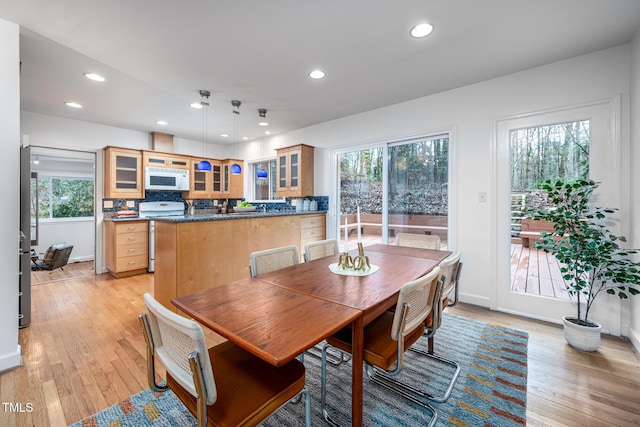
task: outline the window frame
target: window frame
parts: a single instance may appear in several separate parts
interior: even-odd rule
[[[286,199],[285,197],[270,199],[256,199],[256,193],[257,167],[258,164],[271,163],[272,161],[274,165],[273,172],[269,171],[269,180],[273,179],[275,181],[277,177],[275,176],[277,165],[277,157],[272,157],[256,160],[248,163],[248,169],[250,177],[250,190],[248,193],[249,197],[245,197],[246,200],[252,203],[268,204],[271,203],[285,203]]]

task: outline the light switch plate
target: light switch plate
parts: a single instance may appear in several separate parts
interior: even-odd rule
[[[105,200],[103,203],[104,208],[113,208],[113,201],[111,200]]]
[[[294,207],[297,205],[297,199],[293,198],[295,199],[291,199],[291,206]]]
[[[213,206],[218,206],[218,200],[216,199],[217,200],[213,200]]]
[[[486,203],[487,199],[487,193],[485,192],[479,192],[478,195],[478,201],[481,203]]]
[[[127,201],[126,202],[126,206],[132,208],[130,207],[135,207],[135,201],[129,200]]]

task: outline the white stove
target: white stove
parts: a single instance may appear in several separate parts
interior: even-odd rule
[[[162,201],[156,202],[143,202],[138,205],[139,218],[152,218],[170,216],[184,216],[184,202]],[[149,222],[149,261],[148,272],[154,272],[155,252],[155,243],[154,236],[155,222],[151,219]]]

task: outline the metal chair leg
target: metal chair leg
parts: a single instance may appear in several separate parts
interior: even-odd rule
[[[321,407],[323,416],[326,421],[333,426],[340,427],[340,425],[334,420],[330,416],[327,405],[327,387],[326,383],[327,379],[327,349],[332,348],[329,344],[325,344],[322,349],[321,364]],[[418,399],[407,392],[403,392],[390,388],[386,385],[374,380],[371,380],[374,382],[396,392],[411,401],[427,409],[431,412],[432,416],[427,426],[431,427],[435,426],[438,415],[437,411],[430,405]]]

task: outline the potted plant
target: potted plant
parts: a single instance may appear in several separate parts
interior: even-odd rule
[[[567,316],[563,317],[565,337],[571,346],[586,351],[595,351],[600,345],[600,325],[589,318],[589,312],[597,296],[603,292],[624,299],[640,293],[640,263],[633,261],[629,255],[637,251],[620,248],[617,242],[625,242],[624,237],[617,236],[610,232],[605,224],[608,215],[614,213],[614,209],[595,207],[589,205],[590,198],[599,184],[591,180],[578,179],[567,181],[555,181],[547,180],[542,187],[547,193],[548,205],[532,214],[533,219],[541,219],[554,223],[553,232],[541,232],[541,237],[535,244],[535,248],[553,254],[560,264],[563,277],[567,284],[569,295],[577,297],[577,312],[575,316]]]

